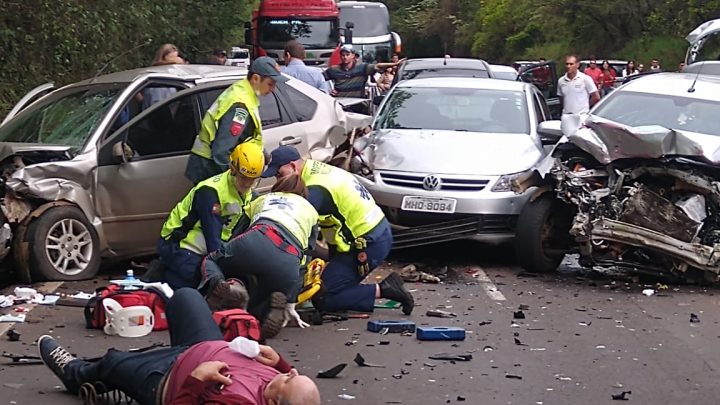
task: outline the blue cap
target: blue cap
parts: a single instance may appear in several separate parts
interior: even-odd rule
[[[263,77],[269,77],[273,79],[278,82],[286,82],[288,79],[280,73],[279,66],[275,60],[270,57],[264,56],[256,59],[252,62],[249,68],[249,72],[257,74]]]
[[[267,178],[276,176],[280,167],[289,163],[300,159],[301,157],[297,149],[291,146],[280,146],[271,152],[270,162],[265,170],[260,177]]]

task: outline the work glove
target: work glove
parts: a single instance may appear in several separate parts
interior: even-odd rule
[[[296,321],[300,328],[305,328],[311,326],[302,320],[299,315],[295,309],[296,303],[287,303],[285,310],[285,319],[283,325],[284,328],[291,318]]]

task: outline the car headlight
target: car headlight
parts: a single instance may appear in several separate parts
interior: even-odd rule
[[[509,174],[500,176],[500,177],[491,190],[493,192],[509,192],[513,191],[511,185],[512,187],[512,181],[526,173],[527,172],[521,172],[519,173]]]

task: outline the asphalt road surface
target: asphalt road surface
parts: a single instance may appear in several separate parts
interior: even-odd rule
[[[412,263],[444,277],[442,284],[409,283],[418,304],[409,319],[420,325],[457,326],[467,329],[467,339],[459,342],[422,342],[411,336],[367,332],[367,320],[357,319],[328,323],[306,329],[288,328],[269,342],[304,374],[314,377],[318,372],[346,362],[347,366],[336,379],[316,379],[324,403],[343,404],[615,404],[612,396],[624,394],[625,399],[637,404],[718,404],[720,396],[720,369],[718,290],[700,286],[670,285],[664,290],[629,277],[614,278],[576,272],[570,264],[560,274],[528,276],[507,259],[511,252],[464,241],[452,245],[421,249],[392,258],[394,267]],[[85,330],[81,308],[38,306],[29,312],[26,323],[16,324],[13,329],[21,334],[19,342],[8,342],[5,332],[10,325],[0,323],[0,351],[36,355],[35,339],[48,332],[78,356],[97,356],[110,347],[124,349],[169,341],[166,332],[156,332],[143,338],[129,339],[105,336],[98,330]],[[78,404],[79,399],[64,392],[55,376],[42,365],[0,365],[0,404]],[[64,292],[91,291],[110,277],[105,275],[93,281],[38,286]],[[470,362],[431,360],[429,356],[443,352],[472,355]],[[400,310],[377,309],[370,319],[403,319]],[[437,308],[458,314],[456,318],[437,318],[425,316],[426,311]],[[367,361],[384,367],[360,367],[352,361],[359,352]],[[650,297],[641,292],[649,287],[657,292]],[[689,322],[693,313],[700,322]]]

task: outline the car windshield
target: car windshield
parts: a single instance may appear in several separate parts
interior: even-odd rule
[[[446,88],[404,87],[395,89],[390,95],[379,114],[375,124],[375,129],[424,129],[500,133],[529,133],[529,122],[526,103],[522,92],[465,88]]]
[[[61,90],[29,107],[0,128],[0,142],[35,143],[62,145],[70,146],[75,152],[82,147],[90,135],[96,130],[98,125],[125,85],[97,85],[89,87]]]
[[[228,57],[230,59],[244,59],[249,58],[249,54],[247,50],[243,50],[239,51],[231,51]]]
[[[671,129],[714,135],[720,135],[720,128],[717,124],[717,118],[720,114],[720,103],[715,101],[703,100],[695,98],[633,92],[621,90],[613,93],[600,105],[593,111],[593,115],[633,127],[656,125]]]
[[[360,5],[341,5],[340,10],[340,23],[342,28],[346,27],[346,22],[351,22],[355,25],[352,30],[354,37],[370,37],[387,35],[390,33],[389,26],[389,16],[387,8],[383,7],[376,7]]]
[[[259,45],[266,49],[277,48],[283,49],[288,41],[295,39],[305,46],[306,49],[313,49],[334,48],[339,41],[339,32],[335,22],[331,20],[309,20],[278,18],[270,18],[261,20],[259,27]]]
[[[362,44],[360,45],[354,44],[353,47],[360,52],[362,62],[368,63],[389,62],[390,60],[392,47],[390,41],[376,44]]]
[[[465,69],[440,67],[438,68],[417,69],[407,70],[403,70],[401,80],[407,80],[417,78],[448,77],[469,77],[488,78],[489,76],[487,70],[477,69]]]

